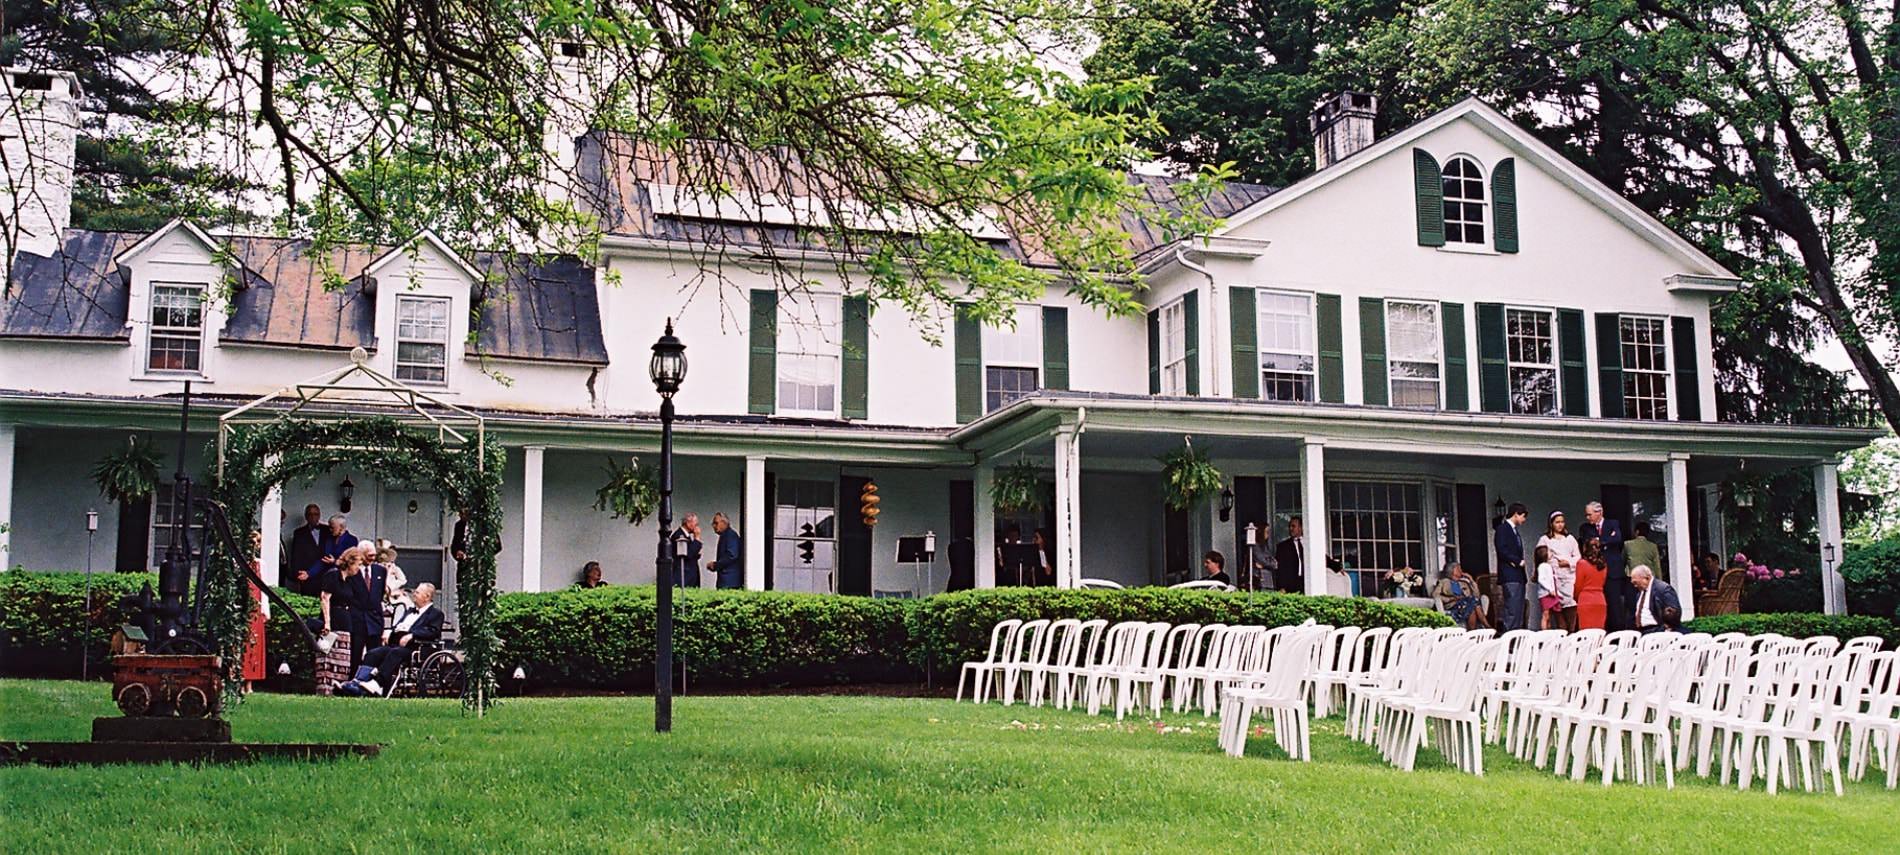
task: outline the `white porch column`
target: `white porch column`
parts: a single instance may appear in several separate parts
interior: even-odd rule
[[[0,569],[12,567],[10,547],[12,497],[14,485],[14,463],[16,447],[16,427],[9,423],[0,423]]]
[[[994,503],[992,497],[995,470],[994,463],[980,462],[975,467],[973,479],[974,523],[974,586],[979,589],[994,589],[996,572]]]
[[[1304,593],[1308,595],[1325,595],[1328,590],[1328,575],[1327,558],[1329,551],[1328,515],[1326,504],[1324,457],[1325,444],[1322,440],[1307,439],[1302,442],[1300,464],[1304,553]]]
[[[768,557],[768,546],[773,528],[773,524],[768,511],[768,498],[766,494],[766,459],[761,456],[747,456],[745,464],[744,494],[746,530],[741,532],[744,555],[744,578],[746,590],[764,591]]]
[[[1080,577],[1080,545],[1079,432],[1074,425],[1066,425],[1058,429],[1055,436],[1056,514],[1056,586],[1062,588],[1074,588]]]
[[[526,446],[524,450],[522,577],[522,591],[527,592],[538,592],[542,590],[543,497],[544,483],[544,446]]]
[[[1681,620],[1686,622],[1694,618],[1694,588],[1692,581],[1694,551],[1691,545],[1691,535],[1688,472],[1688,454],[1672,454],[1665,466],[1664,475],[1665,506],[1668,555],[1665,562],[1668,567],[1663,574],[1670,585],[1676,589],[1681,606]]]
[[[1839,570],[1839,561],[1842,556],[1842,527],[1838,487],[1838,462],[1828,459],[1814,466],[1813,473],[1817,504],[1817,524],[1821,554],[1824,611],[1828,614],[1839,615],[1846,613],[1845,584]]]
[[[281,585],[280,564],[282,557],[282,521],[283,496],[281,484],[273,484],[267,492],[259,511],[259,530],[262,535],[259,556],[259,574],[265,582],[274,587]],[[267,468],[275,468],[280,461],[280,455],[272,454],[267,457],[265,463]],[[269,598],[259,601],[261,612],[268,618],[271,606]]]

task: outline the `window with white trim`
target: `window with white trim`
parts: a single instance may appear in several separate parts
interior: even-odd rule
[[[1184,300],[1176,300],[1162,308],[1159,320],[1161,353],[1161,394],[1172,396],[1187,395],[1187,326]]]
[[[1017,308],[1015,328],[986,326],[982,330],[982,354],[985,366],[985,412],[995,411],[1017,400],[1039,391],[1043,352],[1039,306],[1022,306]]]
[[[1328,552],[1340,561],[1345,571],[1355,575],[1359,595],[1378,596],[1384,575],[1391,570],[1411,568],[1426,576],[1426,534],[1421,484],[1408,482],[1328,480],[1326,486],[1328,501]]]
[[[1261,368],[1261,395],[1265,400],[1307,402],[1315,401],[1316,336],[1313,297],[1309,294],[1260,289],[1257,294],[1257,345]]]
[[[1513,414],[1558,415],[1558,379],[1554,312],[1547,310],[1507,308],[1505,314],[1510,409]]]
[[[799,300],[780,300],[776,367],[777,375],[777,411],[782,414],[835,418],[839,416],[839,392],[842,350],[842,309],[841,296],[814,294]]]
[[[150,566],[154,570],[162,564],[170,545],[173,520],[173,509],[174,483],[162,480],[150,498],[151,505],[149,546]],[[204,532],[204,518],[202,512],[191,515],[186,531],[185,547],[189,557],[196,558],[202,547]]]
[[[1486,244],[1485,230],[1486,202],[1485,184],[1482,171],[1473,159],[1462,156],[1450,158],[1442,172],[1443,204],[1446,242],[1481,245]]]
[[[1663,318],[1625,315],[1620,320],[1624,410],[1628,418],[1664,420],[1669,418],[1669,382],[1666,329]]]
[[[773,529],[773,586],[775,590],[814,593],[835,593],[837,564],[836,483],[832,481],[780,478],[776,481]]]
[[[395,364],[396,380],[438,385],[447,383],[450,299],[445,298],[413,296],[398,296]]]
[[[1441,407],[1442,395],[1441,357],[1442,339],[1439,327],[1438,303],[1388,300],[1386,304],[1387,358],[1391,406],[1404,408],[1437,409]]]
[[[202,369],[204,285],[194,284],[155,283],[152,287],[147,368],[154,372],[199,373]]]

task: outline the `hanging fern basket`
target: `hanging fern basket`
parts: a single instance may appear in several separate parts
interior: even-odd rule
[[[1224,476],[1210,461],[1205,452],[1194,449],[1190,441],[1185,441],[1182,448],[1157,457],[1162,464],[1166,489],[1166,503],[1171,510],[1183,510],[1191,508],[1219,493],[1224,485]]]

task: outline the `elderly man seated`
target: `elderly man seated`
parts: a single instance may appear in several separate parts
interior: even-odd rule
[[[384,637],[383,645],[367,651],[353,679],[338,686],[336,692],[349,696],[382,695],[385,691],[380,681],[392,681],[408,662],[419,643],[437,640],[441,634],[444,618],[443,611],[432,603],[436,587],[426,582],[417,586],[414,593],[415,608],[402,614]]]

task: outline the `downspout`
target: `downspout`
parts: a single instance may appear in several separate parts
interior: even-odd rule
[[[1219,340],[1222,327],[1218,316],[1220,311],[1218,295],[1219,289],[1212,272],[1207,268],[1188,260],[1185,245],[1176,245],[1174,252],[1175,260],[1186,268],[1200,273],[1207,281],[1207,329],[1209,346],[1207,350],[1208,374],[1210,382],[1207,397],[1228,397],[1232,394],[1221,380],[1222,360],[1218,357],[1222,350]]]

